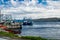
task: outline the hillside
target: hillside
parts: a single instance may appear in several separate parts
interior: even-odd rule
[[[39,19],[35,19],[32,21],[37,22],[60,22],[60,18],[43,18]]]

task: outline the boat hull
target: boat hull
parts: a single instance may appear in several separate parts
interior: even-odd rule
[[[31,21],[31,23],[26,22],[23,22],[23,25],[33,25]]]
[[[21,33],[21,29],[19,28],[9,28],[4,30],[6,30],[6,31],[16,34],[20,34]]]

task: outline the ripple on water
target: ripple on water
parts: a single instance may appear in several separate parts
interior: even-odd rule
[[[28,36],[39,36],[47,38],[53,38],[60,39],[60,22],[56,22],[55,24],[55,22],[53,23],[49,22],[51,23],[47,23],[43,24],[45,23],[39,24],[35,24],[32,26],[23,26],[22,32],[21,35]]]

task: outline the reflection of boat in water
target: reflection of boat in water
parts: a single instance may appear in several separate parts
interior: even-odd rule
[[[32,19],[25,19],[24,17],[23,21],[23,25],[33,25]]]

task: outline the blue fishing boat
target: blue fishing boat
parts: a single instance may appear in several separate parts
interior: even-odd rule
[[[23,25],[33,25],[32,19],[28,19],[24,18],[23,21]]]

